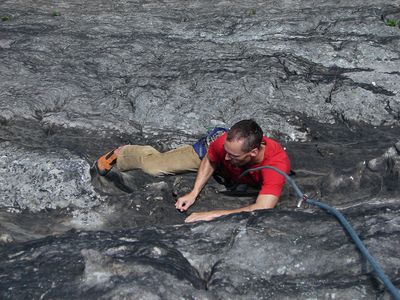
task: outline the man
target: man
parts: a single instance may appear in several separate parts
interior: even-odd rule
[[[180,212],[185,211],[192,205],[211,176],[215,173],[222,177],[231,184],[246,184],[260,188],[258,196],[255,203],[241,208],[228,210],[218,210],[203,212],[196,212],[187,217],[185,222],[193,222],[203,220],[209,221],[220,216],[245,211],[274,208],[278,202],[285,180],[283,176],[270,169],[263,169],[256,171],[251,171],[245,176],[239,178],[244,171],[263,166],[272,166],[286,173],[290,173],[290,161],[284,149],[275,141],[264,136],[261,127],[252,119],[239,121],[227,133],[222,130],[217,131],[204,156],[202,157],[197,143],[193,146],[184,146],[167,152],[161,153],[149,146],[142,146],[130,145],[121,147],[100,158],[97,163],[99,173],[105,175],[115,163],[121,171],[138,168],[152,175],[173,174],[186,171],[198,170],[197,176],[192,191],[177,199],[175,206]]]

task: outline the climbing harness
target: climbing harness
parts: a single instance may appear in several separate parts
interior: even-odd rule
[[[228,131],[228,129],[223,127],[217,127],[210,129],[205,136],[201,138],[194,144],[193,143],[193,147],[195,151],[198,155],[200,159],[203,159],[207,152],[207,150],[210,144],[223,134]]]
[[[335,216],[346,230],[360,251],[363,255],[368,261],[371,265],[377,276],[383,283],[391,295],[395,300],[400,300],[400,293],[399,291],[385,274],[379,264],[369,252],[366,247],[360,239],[350,224],[340,212],[336,209],[324,203],[311,199],[301,191],[293,179],[288,176],[287,174],[276,168],[271,166],[262,166],[256,168],[248,169],[242,173],[239,177],[240,178],[244,176],[248,173],[253,171],[257,171],[263,169],[269,169],[273,170],[286,178],[295,191],[299,198],[297,206],[301,207],[304,203],[316,206],[327,211]]]

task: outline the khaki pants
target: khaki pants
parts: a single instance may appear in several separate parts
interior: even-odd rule
[[[117,167],[122,171],[126,171],[134,169],[140,169],[149,174],[156,176],[170,174],[175,174],[190,171],[197,171],[200,165],[201,161],[194,149],[191,145],[187,145],[162,153],[150,146],[127,145],[122,148],[117,160]]]

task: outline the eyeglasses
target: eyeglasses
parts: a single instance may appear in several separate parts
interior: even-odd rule
[[[245,153],[240,155],[236,155],[229,153],[225,151],[226,153],[226,157],[228,157],[230,161],[231,160],[239,160],[243,158],[251,152],[247,152]]]

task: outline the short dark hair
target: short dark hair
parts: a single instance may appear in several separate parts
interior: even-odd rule
[[[263,136],[263,132],[260,126],[252,119],[242,120],[233,125],[228,132],[227,137],[227,141],[240,140],[244,140],[243,146],[241,151],[248,152],[256,148],[260,148]]]

